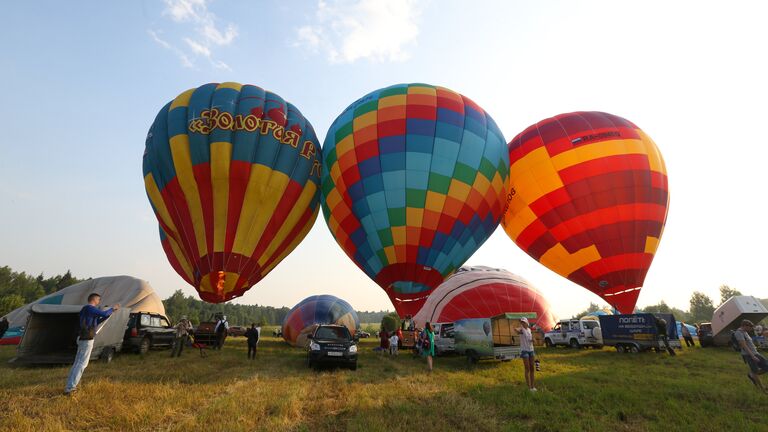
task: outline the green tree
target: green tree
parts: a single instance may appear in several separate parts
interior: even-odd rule
[[[711,321],[715,308],[712,299],[705,294],[695,290],[690,299],[690,308],[689,312],[691,320],[695,322],[707,322]]]
[[[17,294],[11,294],[0,297],[0,316],[3,316],[16,309],[20,307],[24,306],[25,302],[24,298]]]
[[[391,312],[383,317],[381,322],[381,326],[385,331],[390,332],[397,330],[400,326],[400,318],[396,312]]]
[[[598,304],[591,302],[590,303],[587,309],[580,312],[574,315],[572,318],[577,319],[590,314],[599,310],[601,310],[601,308]]]
[[[718,306],[723,304],[733,296],[741,296],[742,294],[741,292],[733,288],[732,288],[725,284],[724,284],[719,287],[720,295],[720,302]]]

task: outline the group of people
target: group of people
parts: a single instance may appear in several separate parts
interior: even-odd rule
[[[433,358],[435,354],[434,330],[428,321],[423,330],[417,331],[412,322],[405,321],[402,326],[394,331],[387,331],[383,326],[378,334],[380,341],[380,345],[376,350],[384,354],[388,353],[391,356],[398,356],[399,352],[398,348],[404,340],[404,332],[417,333],[419,334],[414,338],[414,353],[419,356],[426,358],[429,373],[433,368]]]

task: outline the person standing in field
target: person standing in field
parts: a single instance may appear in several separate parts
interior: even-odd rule
[[[733,336],[736,340],[740,349],[740,353],[745,363],[749,366],[750,370],[747,376],[753,383],[757,387],[764,392],[767,392],[758,375],[768,372],[768,361],[765,357],[758,353],[750,334],[754,326],[750,320],[743,320],[739,329],[734,332]]]
[[[2,338],[9,327],[9,323],[7,319],[7,317],[3,317],[0,321],[0,339]]]
[[[380,347],[382,354],[387,353],[389,350],[389,335],[387,331],[383,328],[383,325],[379,334],[380,340]]]
[[[259,331],[255,323],[252,323],[250,328],[246,330],[245,335],[247,339],[248,351],[248,358],[254,361],[256,354],[257,346],[259,339]]]
[[[101,298],[100,294],[93,293],[88,296],[88,304],[83,307],[79,314],[79,331],[77,341],[78,348],[73,365],[69,373],[64,393],[66,395],[70,395],[75,392],[85,369],[88,366],[94,342],[93,340],[96,334],[96,329],[100,323],[107,319],[112,313],[120,308],[120,304],[115,304],[113,307],[103,311],[98,308]]]
[[[389,352],[391,356],[397,356],[398,354],[398,343],[399,339],[397,333],[396,331],[389,339]]]
[[[171,354],[171,357],[180,357],[183,350],[183,348],[187,341],[188,336],[192,330],[192,326],[186,316],[182,316],[180,320],[175,327],[176,332],[175,335],[173,347]]]
[[[533,343],[533,335],[532,335],[528,319],[524,317],[520,319],[521,327],[516,329],[516,331],[520,336],[521,359],[523,360],[526,383],[527,384],[530,392],[537,392],[535,385],[535,355]]]
[[[685,322],[681,322],[681,332],[686,344],[686,347],[695,347],[695,345],[691,334]]]
[[[225,315],[223,315],[218,321],[214,329],[214,332],[216,340],[215,345],[215,349],[219,350],[223,347],[227,334],[229,328],[229,324]]]
[[[432,327],[430,322],[426,322],[425,328],[423,332],[424,336],[421,340],[421,351],[423,356],[427,358],[428,371],[432,372],[433,368],[434,346],[434,331]]]

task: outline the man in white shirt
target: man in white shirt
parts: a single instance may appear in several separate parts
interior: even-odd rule
[[[398,345],[399,339],[396,333],[393,333],[389,340],[390,344],[390,355],[397,356],[398,354]]]

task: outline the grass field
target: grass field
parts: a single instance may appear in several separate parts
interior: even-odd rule
[[[145,356],[128,354],[117,357],[111,364],[93,363],[86,370],[79,392],[73,397],[61,396],[68,367],[14,368],[5,363],[15,354],[13,347],[0,347],[0,429],[6,431],[101,430],[213,431],[288,430],[420,431],[441,430],[493,431],[497,430],[556,431],[768,431],[768,396],[758,393],[746,377],[746,367],[734,351],[696,348],[672,357],[659,354],[622,355],[610,350],[541,349],[542,372],[538,376],[538,394],[529,393],[525,388],[521,362],[487,363],[471,367],[460,357],[436,358],[434,372],[427,375],[424,361],[407,354],[392,359],[373,354],[374,340],[363,341],[358,371],[336,370],[313,372],[306,367],[304,353],[268,336],[262,339],[257,361],[247,362],[244,338],[229,338],[224,350],[202,359],[195,350],[186,351],[182,359],[170,359],[168,351],[153,351]]]

